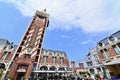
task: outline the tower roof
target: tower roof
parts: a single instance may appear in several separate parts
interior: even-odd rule
[[[4,39],[0,38],[0,45],[9,45],[11,43],[6,39]]]
[[[48,19],[49,16],[50,15],[46,13],[46,10],[42,11],[38,11],[37,9],[36,14],[36,15],[44,17],[47,17]]]

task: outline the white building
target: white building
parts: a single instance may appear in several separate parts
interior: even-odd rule
[[[86,62],[88,67],[89,73],[90,73],[92,78],[94,78],[95,75],[99,73],[101,78],[102,76],[103,78],[103,74],[105,70],[105,67],[103,65],[101,60],[99,59],[97,51],[97,47],[93,47],[95,48],[91,48],[89,51],[88,55],[86,57]]]

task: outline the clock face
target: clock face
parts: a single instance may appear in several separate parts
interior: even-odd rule
[[[27,48],[27,52],[31,52],[33,48],[30,46]]]

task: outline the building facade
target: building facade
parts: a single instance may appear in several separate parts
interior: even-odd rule
[[[5,39],[1,39],[0,37],[0,71],[4,76],[5,72],[6,68],[7,70],[8,65],[10,62],[12,58],[12,57],[14,54],[17,47],[17,45],[13,45],[15,44],[9,42],[9,41]],[[1,74],[1,79],[3,77]]]
[[[97,48],[98,47],[95,47],[90,49],[88,54],[85,59],[86,59],[86,61],[89,73],[90,73],[92,78],[95,79],[95,75],[99,73],[101,78],[102,77],[103,77],[104,72],[106,69],[104,65],[103,65],[101,60],[100,59],[98,55]]]
[[[98,42],[98,54],[100,58],[101,59],[103,64],[105,65],[109,72],[109,75],[112,77],[110,78],[119,77],[120,79],[120,30],[118,31],[117,32],[112,34],[109,36]]]
[[[39,69],[38,70],[34,70],[35,74],[39,75],[36,77],[40,78],[42,75],[42,77],[45,76],[49,77],[60,76],[58,77],[66,76],[71,72],[69,68],[69,62],[67,56],[65,52],[61,51],[47,50],[43,49],[41,54],[40,59]],[[36,67],[35,65],[34,68]]]

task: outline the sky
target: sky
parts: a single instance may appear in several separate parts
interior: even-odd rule
[[[43,48],[48,49],[61,51],[65,51],[68,55],[69,61],[74,60],[75,60],[77,65],[80,61],[85,63],[85,56],[89,53],[89,49],[95,47],[99,41],[103,39],[113,33],[119,30],[120,30],[120,0],[0,0],[0,38],[8,39],[11,42],[13,42],[18,45],[23,36],[24,33],[30,23],[32,19],[32,16],[34,16],[36,10],[42,11],[42,10],[46,9],[48,14],[50,15],[49,19],[50,23],[45,36]]]

